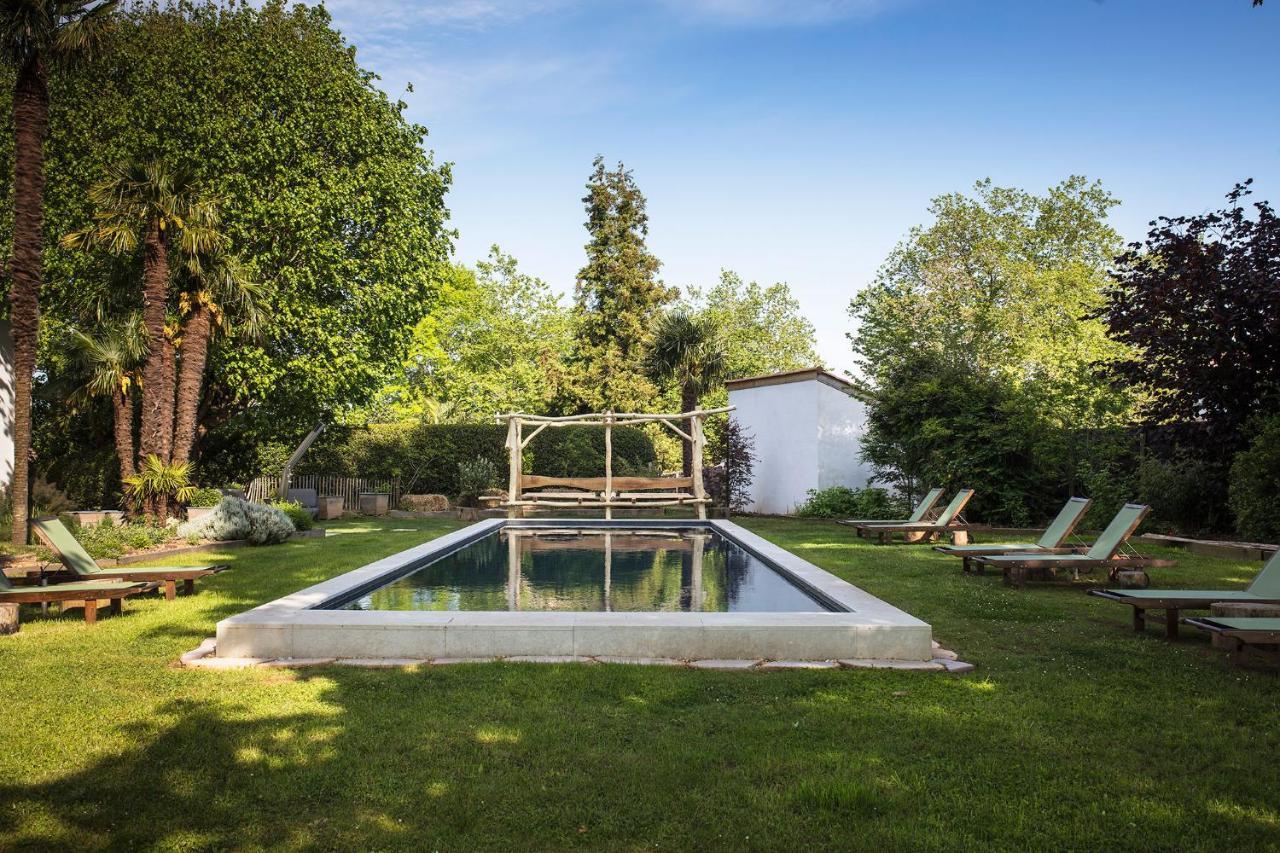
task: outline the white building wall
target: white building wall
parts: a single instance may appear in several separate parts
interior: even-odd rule
[[[729,390],[729,404],[738,407],[732,416],[754,437],[757,460],[753,470],[752,499],[751,511],[776,514],[788,514],[805,500],[809,489],[818,488],[818,417],[817,382],[797,382],[784,384]]]
[[[0,319],[0,488],[8,489],[12,482],[14,463],[14,385],[13,352],[11,330],[8,320]]]
[[[865,488],[873,472],[868,464],[861,461],[861,441],[866,429],[866,407],[863,402],[829,385],[814,381],[817,388],[818,410],[817,439],[818,445],[818,489],[842,485],[851,488]]]

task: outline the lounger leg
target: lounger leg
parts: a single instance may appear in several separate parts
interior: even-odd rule
[[[176,581],[172,579],[164,580],[164,595],[166,600],[173,601],[176,597]]]
[[[1143,608],[1136,606],[1132,608],[1133,612],[1133,627],[1135,632],[1142,633],[1145,629],[1145,612]]]
[[[195,588],[195,579],[186,579],[184,582],[184,593],[188,595],[194,594]]]
[[[83,602],[84,618],[87,625],[95,625],[97,616],[97,599],[88,599]]]
[[[1178,638],[1179,630],[1179,609],[1166,609],[1166,621],[1165,626],[1166,638],[1171,640]]]
[[[109,610],[112,615],[121,615],[123,608],[123,596],[121,596],[111,600]]]

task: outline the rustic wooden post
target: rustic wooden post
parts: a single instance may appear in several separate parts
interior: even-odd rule
[[[613,492],[612,481],[612,427],[613,419],[612,412],[605,412],[605,490],[604,494],[605,502],[605,520],[612,520],[612,496]]]
[[[705,520],[707,516],[707,510],[705,500],[705,489],[703,479],[703,416],[699,414],[691,418],[692,428],[692,485],[694,496],[698,501],[697,505],[697,515],[700,520]]]
[[[605,542],[604,565],[604,587],[605,611],[611,611],[611,573],[612,551],[612,534],[606,530],[604,536]]]
[[[508,428],[507,445],[509,453],[508,519],[517,519],[518,508],[516,504],[519,497],[522,449],[521,444],[521,427],[519,417],[510,416],[508,420]]]
[[[703,564],[705,541],[705,537],[701,535],[692,536],[691,579],[690,611],[698,612],[702,610],[704,592],[703,587]]]
[[[505,531],[508,539],[508,578],[507,589],[508,609],[512,611],[518,610],[518,594],[521,571],[521,541],[516,529],[509,528]]]

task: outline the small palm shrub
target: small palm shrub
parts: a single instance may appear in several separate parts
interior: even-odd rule
[[[136,474],[125,479],[124,483],[126,498],[136,507],[156,507],[162,501],[171,499],[181,503],[188,503],[197,489],[190,481],[190,463],[166,463],[152,453],[143,460]]]
[[[195,521],[189,521],[179,526],[177,532],[180,537],[195,537],[216,541],[227,541],[244,539],[255,545],[274,544],[285,541],[295,530],[293,523],[287,514],[275,507],[252,503],[238,498],[224,497],[211,513]]]
[[[478,505],[480,496],[497,485],[497,468],[490,459],[479,457],[472,460],[459,462],[458,467],[459,497],[458,502],[460,506],[474,507]]]
[[[297,531],[305,531],[313,528],[313,519],[309,510],[296,501],[277,501],[271,505],[285,513],[289,518]]]
[[[817,490],[808,490],[808,500],[795,512],[798,516],[816,518],[889,519],[898,517],[902,510],[885,489],[879,488],[852,489],[840,486]]]

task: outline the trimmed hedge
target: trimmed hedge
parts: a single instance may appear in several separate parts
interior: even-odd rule
[[[458,463],[482,458],[492,462],[504,481],[507,468],[506,426],[497,424],[427,424],[403,423],[372,425],[366,428],[327,431],[308,452],[298,472],[372,478],[400,477],[403,492],[458,495]],[[604,472],[604,430],[597,427],[547,427],[524,450],[524,472],[565,477],[602,476]],[[650,473],[657,461],[652,441],[643,430],[632,427],[613,428],[614,474],[619,475]]]

